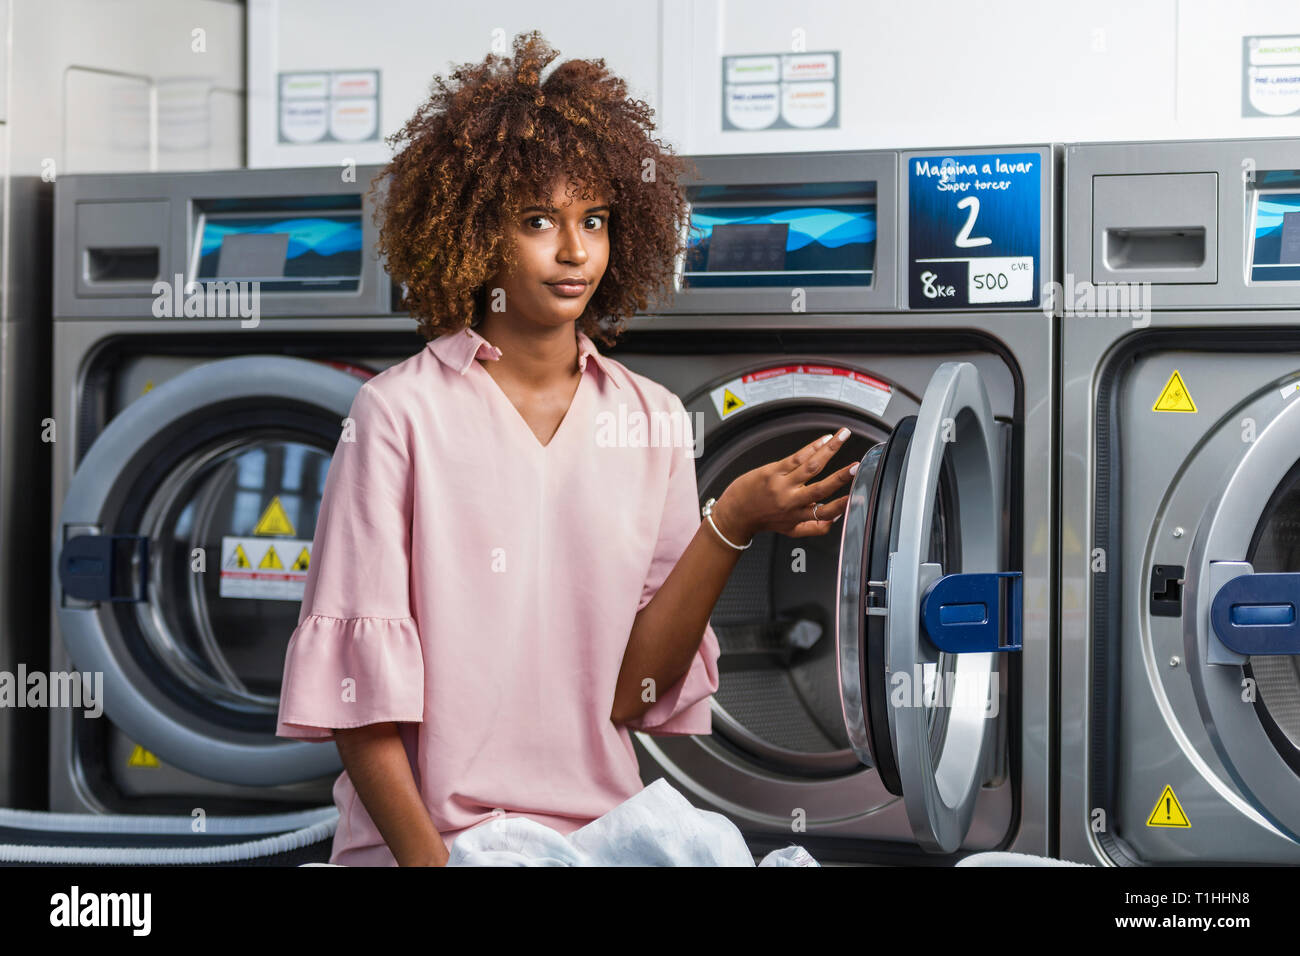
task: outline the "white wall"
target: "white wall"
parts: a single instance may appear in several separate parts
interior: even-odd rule
[[[666,0],[593,4],[576,0],[556,0],[542,8],[521,0],[476,5],[418,0],[249,0],[249,165],[333,164],[348,159],[381,163],[392,153],[383,143],[296,146],[276,144],[275,73],[282,70],[381,68],[383,136],[397,130],[426,96],[434,73],[447,74],[452,62],[478,61],[489,51],[494,34],[508,43],[516,33],[538,27],[564,58],[602,56],[656,111],[661,136],[681,152],[693,153],[908,147],[1121,140],[1300,136],[1300,117],[1241,117],[1241,41],[1244,35],[1300,33],[1300,0],[1090,0],[1085,4],[1056,0],[806,0]],[[725,133],[721,128],[721,58],[726,55],[789,52],[797,38],[808,51],[838,50],[841,64],[840,129]]]
[[[663,0],[665,31],[689,52],[681,58],[670,48],[665,54],[664,93],[675,115],[687,114],[678,128],[692,152],[971,145],[1009,143],[1300,136],[1300,118],[1243,118],[1241,114],[1241,38],[1252,34],[1300,34],[1300,1],[1292,0],[1090,0],[1086,4],[1059,0],[928,0],[915,4],[878,0],[819,0],[795,5],[774,0]],[[799,29],[808,51],[838,49],[844,75],[841,91],[842,129],[815,132],[721,133],[719,56],[787,50]]]
[[[1180,129],[1213,131],[1202,134],[1213,138],[1275,136],[1300,136],[1300,118],[1241,118],[1241,46],[1244,35],[1300,35],[1300,0],[1248,0],[1236,3],[1219,0],[1181,0],[1178,11],[1177,122]]]
[[[244,6],[217,0],[12,0],[11,52],[7,122],[12,132],[10,170],[14,175],[38,175],[53,160],[55,173],[233,168],[244,165]],[[195,30],[201,30],[203,51],[196,51]]]
[[[359,163],[385,162],[392,154],[381,138],[399,129],[428,96],[434,74],[448,75],[456,63],[481,61],[490,51],[510,56],[514,35],[537,28],[559,53],[556,63],[567,59],[605,57],[609,66],[626,80],[633,95],[657,106],[660,69],[659,4],[625,2],[578,3],[564,0],[543,5],[526,2],[452,2],[440,0],[248,0],[249,61],[248,132],[249,166],[333,165],[351,159]],[[279,72],[380,68],[380,143],[287,145],[278,143],[276,79]]]
[[[768,151],[966,145],[1119,138],[1155,138],[1151,120],[1173,112],[1175,100],[1175,0],[1090,0],[1085,4],[1043,0],[927,0],[919,3],[825,0],[796,5],[769,0],[703,2],[664,0],[668,22],[694,16],[684,68],[665,73],[697,100],[693,118],[687,126],[692,152]],[[788,50],[798,30],[808,51],[840,49],[842,128],[815,132],[721,133],[719,56]]]

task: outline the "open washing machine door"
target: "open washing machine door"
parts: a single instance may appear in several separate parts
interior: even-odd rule
[[[875,768],[888,791],[902,797],[915,839],[926,850],[948,853],[958,850],[970,826],[978,791],[985,780],[1000,707],[999,654],[1020,649],[1021,573],[1005,570],[1004,471],[998,426],[978,369],[968,362],[941,364],[929,382],[918,415],[901,420],[888,439],[867,452],[850,488],[841,541],[836,632],[841,705],[851,746],[862,762]]]
[[[81,460],[64,499],[53,558],[59,633],[75,668],[103,673],[103,710],[129,737],[173,766],[212,781],[267,787],[313,780],[342,770],[336,748],[274,737],[285,649],[298,615],[315,520],[332,450],[362,380],[358,375],[305,359],[251,355],[202,364],[166,382],[115,415]]]
[[[1207,504],[1194,535],[1185,589],[1184,644],[1198,707],[1220,760],[1251,806],[1293,840],[1300,840],[1300,402],[1290,400],[1269,420],[1260,422],[1253,442],[1243,442],[1244,453],[1226,469],[1219,493]],[[1236,431],[1239,415],[1233,414],[1227,427]]]

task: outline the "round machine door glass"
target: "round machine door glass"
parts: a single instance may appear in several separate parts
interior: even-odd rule
[[[862,762],[875,767],[887,789],[902,796],[914,837],[924,849],[954,852],[967,834],[997,726],[1000,653],[1019,649],[1020,573],[1005,570],[1003,454],[1000,432],[976,366],[962,361],[941,364],[929,383],[916,419],[901,422],[888,442],[868,450],[851,487],[840,547],[836,644],[842,715],[854,753]]]
[[[135,532],[150,542],[151,558],[145,600],[133,604],[138,632],[149,653],[167,673],[168,683],[187,706],[201,705],[214,721],[274,734],[287,643],[297,622],[318,510],[331,457],[329,448],[305,442],[300,433],[268,429],[246,432],[220,445],[206,444],[181,458],[147,503]],[[195,555],[204,555],[205,573],[195,573]]]
[[[774,774],[807,779],[823,779],[861,772],[861,766],[850,745],[839,709],[834,645],[838,535],[834,530],[823,536],[792,538],[772,532],[759,532],[739,558],[709,618],[719,643],[719,686],[713,697],[713,741],[742,756],[745,764]],[[715,441],[697,476],[700,498],[718,497],[741,474],[779,459],[823,435],[847,426],[852,434],[822,472],[823,477],[857,460],[888,434],[875,423],[831,407],[804,407],[747,420],[744,429],[733,429]]]
[[[1271,742],[1294,772],[1300,775],[1300,654],[1254,654],[1248,656],[1244,666],[1246,676],[1253,679],[1256,685],[1255,710]],[[1252,539],[1247,559],[1257,574],[1300,574],[1300,461],[1296,462],[1267,504]]]
[[[275,737],[279,689],[287,644],[297,623],[317,513],[333,448],[362,379],[324,364],[279,356],[253,356],[205,363],[179,375],[123,409],[92,444],[72,478],[60,515],[62,546],[55,560],[62,592],[57,611],[60,635],[76,668],[102,674],[105,713],[124,733],[173,766],[215,781],[253,786],[297,783],[339,772],[337,750]]]

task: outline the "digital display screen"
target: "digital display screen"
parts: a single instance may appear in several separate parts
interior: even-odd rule
[[[822,183],[766,187],[744,186],[712,186],[694,193],[691,205],[691,228],[685,260],[684,276],[686,288],[718,288],[812,286],[870,286],[873,281],[876,233],[875,183]]]
[[[363,236],[360,212],[320,214],[206,215],[200,222],[196,276],[197,280],[258,281],[262,291],[355,291],[359,288]]]
[[[1272,171],[1259,174],[1254,205],[1254,220],[1250,258],[1250,278],[1252,282],[1289,281],[1300,281],[1300,176],[1295,172]]]

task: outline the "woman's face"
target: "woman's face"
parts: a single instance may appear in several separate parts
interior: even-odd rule
[[[508,224],[508,235],[515,248],[516,266],[503,268],[487,285],[489,314],[497,307],[498,289],[503,289],[505,314],[515,318],[550,326],[571,323],[581,317],[605,272],[609,256],[608,226],[610,214],[609,198],[603,194],[569,199],[564,195],[570,181],[562,177],[553,187],[546,208],[535,206],[525,208],[515,222]],[[556,281],[573,277],[585,280],[585,284],[573,289],[558,286]]]

